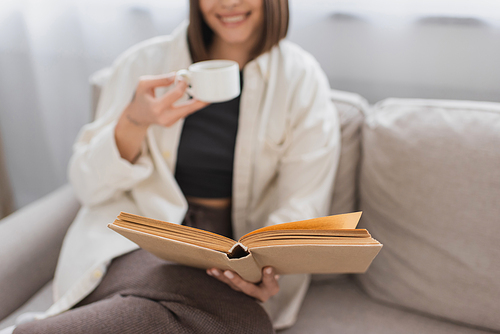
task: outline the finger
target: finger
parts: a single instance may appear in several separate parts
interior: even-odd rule
[[[213,268],[211,270],[212,276],[219,280],[220,281],[230,286],[232,289],[237,291],[241,291],[237,286],[233,284],[229,278],[223,274],[220,270]]]
[[[179,115],[183,115],[184,117],[209,105],[209,103],[204,102],[194,99],[192,100],[177,104],[171,108],[173,112],[177,113]]]
[[[276,276],[277,276],[274,269],[273,267],[266,267],[264,268],[263,269],[263,274],[262,283],[259,285],[262,287],[272,296],[279,292],[279,284]]]
[[[176,76],[175,72],[171,72],[171,73],[159,75],[153,75],[141,76],[139,80],[138,86],[138,90],[142,91],[146,91],[157,87],[168,86],[172,84],[175,80],[175,76]]]
[[[165,126],[170,126],[176,122],[180,119],[184,118],[193,113],[207,106],[209,104],[207,103],[196,100],[193,100],[186,102],[171,108],[167,114],[166,112],[161,120],[160,118],[160,123]]]
[[[230,271],[225,271],[224,274],[231,282],[234,285],[243,292],[248,295],[262,301],[265,295],[265,293],[261,288],[256,285],[245,280],[235,273]]]
[[[187,83],[184,81],[179,81],[173,89],[169,91],[161,97],[160,97],[158,101],[160,108],[165,109],[171,108],[174,103],[184,96],[185,93],[187,88]]]
[[[171,109],[181,109],[185,107],[193,105],[198,109],[200,109],[209,105],[210,105],[210,103],[201,101],[194,98],[187,101],[178,103],[174,104]]]

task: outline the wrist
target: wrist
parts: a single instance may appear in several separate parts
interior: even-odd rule
[[[136,161],[140,154],[143,142],[146,136],[148,127],[147,125],[136,125],[131,122],[127,116],[127,111],[125,110],[119,118],[115,128],[115,140],[117,148],[122,158],[132,163]]]
[[[120,118],[120,120],[128,129],[129,130],[139,132],[146,132],[147,128],[149,127],[150,123],[149,123],[137,116],[137,110],[134,114],[134,109],[132,104],[129,104],[125,109],[122,114]]]
[[[138,122],[129,114],[125,110],[122,114],[118,120],[115,130],[115,136],[122,138],[127,138],[132,139],[136,138],[142,140],[145,136],[147,132],[149,126]]]

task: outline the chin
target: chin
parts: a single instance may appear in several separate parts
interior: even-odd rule
[[[220,34],[219,35],[226,43],[234,45],[243,44],[244,44],[250,40],[250,34],[246,34],[234,32],[230,32],[232,33]]]

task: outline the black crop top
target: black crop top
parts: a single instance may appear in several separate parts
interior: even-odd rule
[[[189,196],[207,198],[227,198],[232,196],[232,187],[233,167],[235,143],[238,126],[240,95],[232,100],[220,103],[213,103],[185,118],[178,149],[175,177],[184,195]],[[242,89],[242,73],[240,73],[240,80]]]

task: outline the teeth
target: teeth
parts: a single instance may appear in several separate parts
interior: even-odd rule
[[[245,15],[236,15],[238,16],[222,17],[221,16],[221,20],[224,22],[229,23],[234,23],[242,21],[245,19]]]

